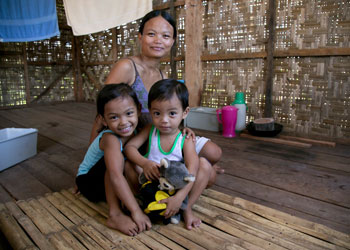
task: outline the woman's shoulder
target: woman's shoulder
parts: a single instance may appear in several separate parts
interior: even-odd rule
[[[135,76],[135,70],[133,64],[133,62],[128,58],[123,58],[117,61],[113,66],[106,80],[106,84],[111,83],[122,83],[122,82],[130,84],[133,83]]]

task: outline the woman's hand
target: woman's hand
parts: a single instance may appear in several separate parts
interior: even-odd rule
[[[159,179],[160,175],[159,170],[160,165],[154,161],[148,160],[146,164],[143,167],[143,171],[145,176],[148,180],[152,180]]]
[[[187,127],[184,127],[182,131],[182,135],[185,136],[186,134],[186,138],[192,138],[192,139],[195,143],[196,139],[196,136],[194,132],[194,131]]]

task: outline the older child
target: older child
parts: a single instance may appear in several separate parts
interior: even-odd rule
[[[124,157],[122,153],[123,147],[128,140],[134,135],[134,131],[138,123],[139,103],[135,93],[129,85],[125,84],[108,84],[99,93],[97,99],[97,110],[104,127],[89,147],[83,161],[79,167],[76,182],[79,191],[90,200],[94,202],[103,200],[107,201],[109,208],[109,216],[107,221],[107,225],[128,235],[133,236],[147,229],[151,229],[151,223],[149,219],[140,208],[124,175]],[[130,216],[126,215],[121,208],[121,202],[130,212]]]
[[[195,143],[191,138],[187,138],[183,136],[179,128],[182,121],[188,114],[189,110],[188,101],[188,92],[185,85],[175,80],[169,79],[157,81],[151,88],[148,98],[149,107],[153,125],[147,125],[142,131],[129,141],[125,149],[125,153],[129,160],[141,167],[147,179],[159,179],[159,167],[160,159],[166,157],[172,160],[184,161],[188,169],[189,173],[195,175],[196,179],[194,183],[190,183],[180,190],[173,196],[160,202],[168,204],[164,216],[168,218],[174,215],[178,212],[183,201],[188,194],[188,205],[184,213],[186,228],[190,230],[193,227],[197,227],[201,224],[201,220],[193,215],[192,206],[198,198],[207,185],[212,171],[215,171],[209,162],[204,158],[199,158],[196,152]],[[149,138],[147,158],[143,157],[137,149]]]

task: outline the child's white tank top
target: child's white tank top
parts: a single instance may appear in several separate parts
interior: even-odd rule
[[[150,131],[149,138],[148,151],[145,157],[155,162],[160,163],[161,158],[166,158],[170,160],[183,162],[184,160],[182,151],[185,138],[180,131],[177,136],[171,149],[169,152],[163,152],[165,151],[161,148],[160,139],[160,135],[158,130],[153,126],[152,127]]]

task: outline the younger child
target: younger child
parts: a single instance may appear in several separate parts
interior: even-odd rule
[[[122,153],[123,147],[128,140],[134,135],[134,131],[138,123],[139,105],[138,99],[130,86],[126,84],[108,84],[99,93],[97,99],[97,111],[102,121],[104,128],[90,145],[82,163],[79,167],[76,182],[79,191],[91,201],[95,202],[106,200],[109,207],[109,216],[107,221],[107,225],[128,235],[133,236],[147,229],[151,229],[151,223],[149,219],[140,208],[124,175],[124,157]],[[121,202],[130,212],[130,216],[126,215],[121,208]]]
[[[199,158],[196,152],[195,143],[191,138],[187,138],[183,136],[179,128],[182,121],[188,114],[189,110],[188,99],[189,94],[185,85],[175,80],[169,79],[157,81],[151,88],[148,97],[149,108],[153,124],[149,124],[138,134],[130,140],[125,148],[125,153],[130,161],[141,167],[145,175],[148,180],[159,178],[160,159],[165,157],[171,160],[184,161],[189,173],[194,175],[196,179],[194,183],[189,183],[183,188],[177,191],[175,195],[161,201],[161,203],[167,203],[167,207],[164,214],[166,219],[172,216],[178,212],[183,201],[188,194],[188,204],[184,213],[184,217],[186,228],[190,230],[193,227],[197,227],[201,224],[201,220],[193,215],[192,208],[193,205],[207,185],[212,171],[215,171],[209,162],[204,158]],[[148,152],[144,158],[140,153],[138,149],[148,138]]]

